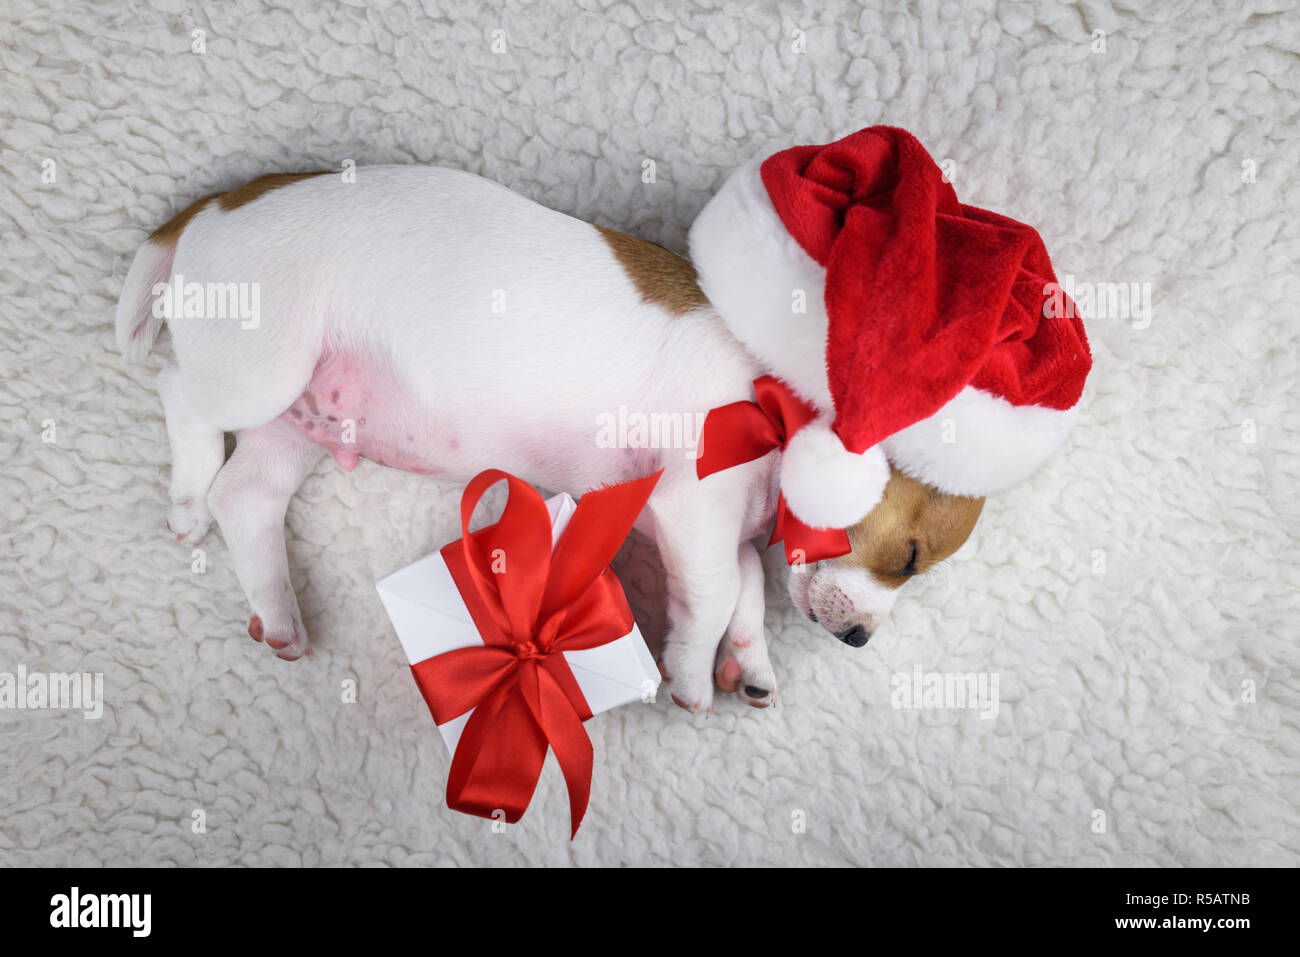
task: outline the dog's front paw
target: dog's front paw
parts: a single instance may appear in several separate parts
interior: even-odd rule
[[[776,701],[776,680],[767,652],[765,638],[760,632],[757,636],[747,635],[731,629],[718,647],[713,679],[720,690],[727,693],[735,693],[740,700],[756,708],[767,708]]]
[[[166,521],[166,529],[176,540],[188,544],[196,544],[203,539],[210,526],[212,519],[205,502],[202,498],[196,499],[187,497],[174,501],[168,511]]]
[[[690,649],[684,641],[674,641],[670,638],[666,645],[660,671],[670,684],[670,697],[675,704],[692,713],[712,713],[713,683],[711,671],[711,656],[704,657]]]

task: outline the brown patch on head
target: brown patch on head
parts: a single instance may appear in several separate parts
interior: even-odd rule
[[[629,277],[637,288],[644,301],[662,306],[674,315],[680,315],[709,304],[699,285],[696,270],[689,261],[659,245],[624,233],[596,226]]]
[[[149,235],[149,241],[159,245],[175,245],[184,229],[194,216],[215,199],[223,210],[230,211],[251,202],[269,191],[302,179],[323,175],[330,171],[321,170],[312,172],[267,174],[258,177],[239,187],[226,193],[214,193],[203,197],[190,204]]]
[[[898,588],[915,574],[921,573],[953,554],[968,538],[983,507],[984,499],[947,495],[892,468],[891,476],[881,501],[863,520],[847,530],[853,551],[837,561],[868,570],[883,586]],[[913,544],[916,548],[915,562],[911,558]]]

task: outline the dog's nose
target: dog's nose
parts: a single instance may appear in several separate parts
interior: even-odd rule
[[[871,636],[871,632],[867,630],[860,625],[855,625],[850,628],[837,633],[836,637],[851,647],[861,647],[867,643]]]

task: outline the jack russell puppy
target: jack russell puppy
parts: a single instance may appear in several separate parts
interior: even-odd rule
[[[598,439],[602,418],[621,410],[675,414],[696,422],[713,408],[753,398],[755,378],[770,370],[724,323],[690,262],[653,243],[556,213],[478,176],[443,168],[385,166],[357,169],[353,178],[327,172],[268,175],[189,205],[151,235],[133,259],[118,305],[115,334],[123,355],[138,362],[148,353],[165,319],[176,357],[157,378],[173,460],[166,526],[179,541],[195,544],[217,520],[251,610],[249,634],[289,660],[305,654],[309,641],[290,579],[284,533],[286,506],[300,484],[326,453],[349,472],[362,460],[463,483],[488,466],[505,470],[547,489],[574,494],[664,470],[637,527],[654,539],[666,568],[670,627],[661,663],[676,703],[691,711],[710,710],[715,687],[761,709],[774,701],[777,685],[765,641],[763,575],[756,538],[772,523],[779,507],[781,455],[772,453],[700,479],[692,449],[631,447]],[[893,468],[869,513],[847,529],[849,552],[790,570],[789,590],[797,609],[844,643],[861,647],[880,626],[903,584],[954,553],[972,532],[984,498],[950,494]],[[213,291],[259,307],[233,317],[213,317]],[[225,461],[224,432],[238,437],[234,453]]]

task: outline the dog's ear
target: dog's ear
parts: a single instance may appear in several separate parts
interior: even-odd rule
[[[938,493],[942,500],[935,506],[932,524],[934,537],[931,547],[932,553],[928,558],[928,567],[951,556],[967,541],[977,522],[985,503],[984,498],[945,495]]]

